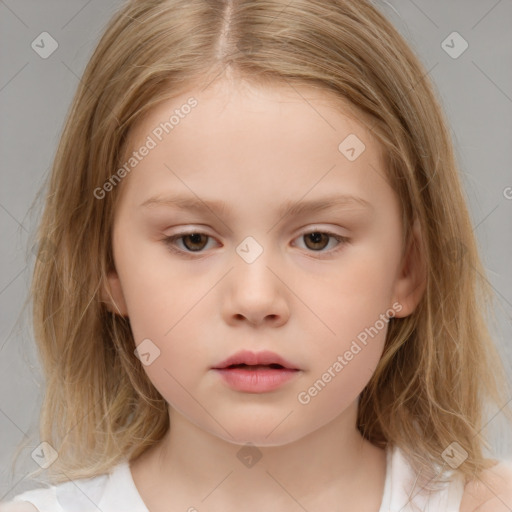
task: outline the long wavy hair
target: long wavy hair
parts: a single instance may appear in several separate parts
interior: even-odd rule
[[[167,404],[149,380],[134,352],[135,345],[128,319],[107,310],[100,293],[113,266],[111,230],[120,187],[115,187],[100,200],[93,194],[118,170],[130,148],[130,132],[151,108],[198,85],[206,87],[230,68],[237,78],[258,85],[307,85],[341,100],[366,119],[385,152],[388,177],[401,203],[404,246],[410,239],[415,218],[421,226],[423,255],[427,271],[425,290],[413,315],[390,320],[384,351],[375,372],[359,399],[357,426],[363,436],[378,447],[397,446],[402,449],[415,470],[438,482],[445,477],[443,453],[455,440],[469,455],[457,470],[468,480],[493,464],[483,453],[489,447],[484,427],[486,404],[496,404],[500,409],[507,399],[505,371],[489,332],[487,316],[493,309],[493,297],[482,267],[459,176],[458,166],[441,104],[422,64],[387,18],[366,0],[131,0],[122,5],[110,21],[83,74],[66,121],[48,181],[43,214],[35,237],[39,247],[31,289],[34,334],[45,377],[45,391],[40,418],[40,439],[55,448],[59,456],[47,470],[52,483],[103,474],[125,458],[133,459],[160,440],[170,427]]]

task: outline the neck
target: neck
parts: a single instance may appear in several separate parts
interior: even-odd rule
[[[308,510],[318,509],[318,505],[341,503],[359,503],[372,478],[377,482],[376,495],[372,499],[378,509],[384,483],[382,472],[385,467],[384,452],[365,440],[356,428],[357,402],[352,407],[317,430],[297,440],[277,446],[259,446],[234,444],[203,430],[190,422],[176,410],[170,409],[170,429],[164,438],[141,457],[145,462],[145,478],[139,471],[141,486],[144,477],[156,490],[158,481],[169,493],[169,499],[177,500],[179,495],[183,497],[183,504],[192,503],[209,505],[227,510],[240,510],[240,502],[245,510],[288,510],[299,504]],[[144,497],[149,508],[150,496]],[[159,510],[155,505],[151,510]]]

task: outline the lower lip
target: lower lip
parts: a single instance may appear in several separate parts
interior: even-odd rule
[[[271,391],[279,388],[298,374],[300,370],[286,369],[275,369],[265,368],[252,370],[240,368],[222,369],[215,369],[230,387],[238,391],[253,393],[261,393]]]

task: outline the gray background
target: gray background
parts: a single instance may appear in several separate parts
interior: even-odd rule
[[[118,0],[0,0],[0,49],[2,74],[0,79],[1,147],[0,230],[2,243],[0,258],[0,502],[36,485],[24,479],[27,472],[37,468],[30,454],[39,443],[37,422],[44,385],[31,332],[28,309],[23,310],[34,260],[31,247],[41,204],[29,211],[36,193],[49,171],[67,110],[87,61],[109,18],[122,1]],[[512,246],[512,186],[512,12],[512,0],[375,0],[374,4],[394,23],[420,57],[436,87],[450,124],[474,225],[489,280],[497,295],[496,323],[492,329],[510,376],[512,364],[512,271],[510,266]],[[512,458],[512,440],[503,423],[503,415],[497,409],[489,411],[493,449],[500,458]],[[46,30],[58,43],[58,49],[47,59],[42,58],[30,47],[33,40]],[[469,43],[469,48],[455,60],[440,45],[455,30]],[[11,467],[16,448],[22,440],[26,442],[20,460],[14,471]]]

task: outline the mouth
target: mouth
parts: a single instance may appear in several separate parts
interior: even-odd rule
[[[229,369],[242,368],[246,370],[270,369],[275,370],[280,370],[284,369],[293,370],[300,370],[293,363],[289,362],[279,355],[269,351],[264,351],[256,353],[249,351],[239,351],[220,363],[213,367],[213,369]]]
[[[255,353],[245,351],[235,354],[226,360],[212,368],[230,388],[240,392],[251,393],[263,393],[275,390],[281,387],[302,372],[291,363],[287,361],[283,358],[271,352],[263,352]]]
[[[255,365],[250,365],[242,363],[243,364],[233,364],[223,368],[227,370],[232,369],[240,369],[252,371],[262,370],[275,369],[279,370],[280,369],[286,369],[294,371],[293,369],[287,368],[277,363],[272,363],[268,365],[259,364]]]

